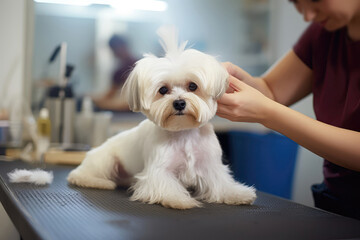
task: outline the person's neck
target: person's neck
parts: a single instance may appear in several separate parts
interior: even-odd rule
[[[130,60],[131,62],[133,58],[131,54],[126,54],[124,58],[124,60],[129,62]]]
[[[348,35],[351,40],[354,41],[360,41],[360,9],[355,17],[354,15],[354,17],[347,27],[348,31]]]

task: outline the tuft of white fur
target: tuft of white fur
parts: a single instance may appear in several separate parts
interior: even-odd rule
[[[178,32],[177,30],[174,26],[170,25],[166,25],[168,26],[163,26],[158,29],[157,33],[160,38],[159,42],[163,48],[166,53],[166,57],[170,59],[174,59],[177,57],[184,51],[188,41],[184,41],[179,46],[178,39]]]
[[[23,169],[16,169],[9,173],[8,172],[8,176],[10,180],[10,182],[15,183],[32,183],[36,185],[42,185],[51,184],[53,180],[53,174],[52,172],[48,172],[40,169],[29,170]]]

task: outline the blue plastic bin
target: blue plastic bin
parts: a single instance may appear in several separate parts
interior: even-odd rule
[[[228,149],[227,157],[236,180],[253,186],[258,190],[276,195],[284,198],[291,199],[295,165],[298,151],[298,144],[286,137],[275,132],[265,133],[258,133],[235,131],[228,132]]]

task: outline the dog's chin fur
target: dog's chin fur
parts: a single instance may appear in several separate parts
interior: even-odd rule
[[[149,55],[138,61],[123,87],[122,93],[129,103],[130,110],[143,112],[148,118],[134,128],[114,136],[98,147],[88,152],[82,164],[72,171],[67,178],[69,183],[84,187],[107,189],[115,189],[118,185],[129,186],[133,193],[130,199],[152,204],[159,203],[166,207],[180,209],[187,209],[201,206],[200,201],[238,205],[243,204],[252,204],[256,197],[255,189],[236,182],[232,177],[227,166],[222,164],[222,151],[212,126],[208,121],[215,115],[217,107],[216,100],[226,91],[228,73],[214,57],[192,49],[185,50],[185,43],[178,46],[174,30],[159,30],[166,56],[161,58]],[[188,188],[193,188],[193,194],[189,193]],[[180,107],[179,101],[183,102]]]
[[[201,123],[195,120],[197,119],[192,115],[185,114],[183,115],[172,115],[168,116],[165,121],[160,125],[167,130],[172,131],[178,131],[187,130],[193,128],[197,128],[199,127]]]

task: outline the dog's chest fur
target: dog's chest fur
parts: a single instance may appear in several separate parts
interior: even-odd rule
[[[212,137],[206,130],[207,127],[203,127],[202,129],[196,129],[175,133],[174,132],[169,140],[169,149],[172,149],[169,153],[168,166],[168,170],[174,173],[177,178],[187,187],[193,186],[197,182],[197,178],[200,173],[202,164],[206,164],[206,156],[208,156],[209,146],[205,143],[209,143],[208,139]]]

